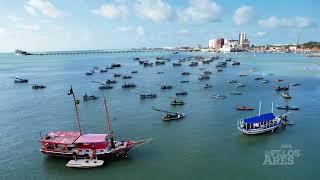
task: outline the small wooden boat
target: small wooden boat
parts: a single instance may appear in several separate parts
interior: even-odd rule
[[[278,79],[275,81],[280,82],[285,81],[282,79]]]
[[[224,61],[228,61],[226,62],[233,60],[229,57],[224,59],[226,60]]]
[[[299,110],[299,108],[295,106],[287,106],[289,105],[282,106],[278,106],[277,104],[276,108],[282,110]]]
[[[154,93],[147,93],[145,94],[140,94],[140,99],[148,99],[155,98],[158,96]]]
[[[66,165],[67,167],[74,168],[93,168],[101,166],[105,163],[104,162],[103,160],[93,159],[73,159],[75,160],[70,160]]]
[[[198,62],[191,62],[190,61],[189,66],[198,66]]]
[[[162,85],[160,88],[163,90],[172,89],[172,86],[168,85]]]
[[[114,74],[114,77],[121,77],[121,74]]]
[[[187,80],[184,80],[180,81],[180,83],[189,83],[191,81]]]
[[[160,71],[162,72],[158,72],[155,74],[163,74],[165,72]]]
[[[122,86],[122,88],[134,88],[137,86],[135,84],[131,83],[124,83]]]
[[[110,85],[95,81],[91,81],[98,84],[100,84],[100,87],[99,85],[98,89],[103,90],[108,89],[112,89],[113,87],[114,86],[110,86]]]
[[[245,73],[240,73],[239,76],[242,77],[247,76],[247,74]]]
[[[225,99],[227,97],[223,95],[215,95],[211,97],[214,97],[212,98],[221,99]]]
[[[180,73],[183,75],[190,75],[190,72],[184,72]]]
[[[204,86],[205,90],[207,88],[212,88],[213,86],[209,84],[205,84]]]
[[[132,59],[135,61],[139,61],[141,59],[138,57]]]
[[[100,70],[100,73],[107,73],[109,71],[106,69],[102,70]]]
[[[153,63],[151,62],[145,62],[143,63],[144,67],[152,67],[153,65]]]
[[[121,77],[124,79],[131,79],[132,77],[133,76],[125,75]]]
[[[178,105],[184,105],[184,101],[181,99],[174,99],[171,101],[171,105],[175,106]]]
[[[176,95],[177,96],[183,96],[188,95],[188,92],[186,91],[179,91],[181,92],[177,92]]]
[[[245,87],[245,84],[243,83],[237,83],[236,87],[240,88],[241,87]]]
[[[263,80],[260,82],[265,83],[269,83],[269,80]]]
[[[173,63],[173,67],[181,66],[183,65],[179,62],[177,63]]]
[[[118,82],[116,80],[112,80],[108,79],[106,82],[106,84],[114,84]]]
[[[202,80],[206,80],[210,79],[210,76],[206,75],[199,75],[201,76],[197,79]]]
[[[229,80],[226,82],[231,83],[237,83],[239,81],[235,80]]]
[[[277,91],[285,91],[289,90],[289,86],[286,86],[282,87],[278,86],[274,89]]]
[[[218,67],[217,72],[223,72],[223,69],[219,68]]]
[[[40,85],[34,84],[32,87],[32,89],[43,89],[47,87],[44,85]]]
[[[258,77],[254,78],[254,80],[263,80],[265,78],[261,77]]]
[[[165,65],[165,62],[167,61],[163,60],[156,60],[155,63],[155,65]]]
[[[240,62],[236,61],[234,61],[230,64],[233,65],[240,65]]]
[[[86,101],[90,100],[94,100],[98,99],[98,97],[93,95],[88,96],[86,93],[83,97],[83,100]]]
[[[102,85],[98,87],[100,90],[111,89],[113,88],[113,86],[107,85]]]
[[[139,72],[135,70],[130,72],[133,74],[135,74]]]
[[[243,93],[239,91],[231,91],[233,92],[229,92],[229,94],[236,95],[242,95]]]
[[[184,113],[176,112],[174,113],[167,113],[163,115],[162,115],[161,119],[164,121],[176,120],[181,119],[185,117],[185,114]]]
[[[283,94],[282,92],[282,97],[286,99],[291,99],[292,98],[289,94],[289,92],[284,92]]]
[[[117,68],[121,67],[121,64],[112,64],[111,67],[113,68]]]
[[[86,76],[90,76],[94,74],[91,72],[86,72],[85,74]]]
[[[244,106],[240,106],[235,109],[239,110],[244,111],[254,110],[255,108],[254,107]]]

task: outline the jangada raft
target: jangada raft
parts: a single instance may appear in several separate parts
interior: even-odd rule
[[[84,134],[81,130],[78,109],[78,102],[75,98],[72,88],[71,87],[69,94],[70,96],[72,93],[76,112],[79,132],[69,131],[59,131],[47,133],[45,137],[41,138],[40,142],[41,144],[40,152],[46,155],[55,157],[70,158],[77,157],[80,159],[89,158],[93,156],[99,159],[114,159],[127,157],[128,151],[137,146],[143,144],[150,140],[134,141],[127,140],[119,141],[115,141],[112,132],[108,110],[106,100],[104,100],[105,112],[106,110],[107,127],[109,134]]]

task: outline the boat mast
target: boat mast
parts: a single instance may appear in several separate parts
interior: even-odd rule
[[[106,98],[104,96],[104,103],[106,115],[107,125],[108,132],[108,136],[111,142],[111,147],[114,148],[115,148],[114,141],[113,139],[111,126],[110,122],[110,118],[108,110]]]
[[[272,107],[271,111],[273,114],[274,110],[273,112],[274,103],[272,101]]]
[[[71,95],[72,93],[75,108],[77,120],[78,128],[79,128],[80,136],[82,133],[80,123],[79,113],[77,104],[78,104],[73,91],[72,87],[72,85],[68,94],[69,95]]]
[[[261,113],[261,102],[260,100],[259,107],[259,117]]]

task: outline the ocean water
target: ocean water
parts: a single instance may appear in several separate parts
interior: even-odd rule
[[[154,52],[152,53],[134,53],[74,56],[16,56],[12,54],[0,54],[0,179],[130,179],[252,179],[319,179],[320,158],[319,153],[320,143],[318,139],[320,109],[320,58],[307,58],[298,54],[258,54],[244,53],[228,55],[242,64],[238,66],[228,65],[224,72],[216,72],[215,63],[190,67],[185,63],[180,67],[172,67],[172,63],[180,57],[194,55],[213,56],[206,53],[184,53],[174,54],[167,52]],[[112,125],[116,139],[138,140],[152,138],[151,142],[130,151],[128,159],[108,162],[101,168],[91,169],[72,169],[65,167],[67,160],[44,157],[39,151],[40,133],[58,130],[77,130],[76,120],[71,97],[67,95],[71,84],[78,98],[81,99],[80,108],[81,127],[86,133],[106,133],[105,116],[102,98],[104,94],[107,98],[111,113]],[[289,119],[294,122],[293,126],[282,127],[273,133],[255,136],[247,136],[240,133],[236,127],[238,119],[250,117],[258,114],[258,103],[262,102],[262,113],[271,112],[271,102],[282,106],[286,103],[278,92],[273,89],[277,84],[276,79],[284,79],[281,85],[301,83],[301,86],[291,87],[290,92],[293,98],[288,104],[298,106],[302,109],[289,114]],[[295,157],[293,165],[263,165],[266,154],[272,150],[285,150],[284,145],[290,145],[292,150],[298,150],[300,155]],[[94,81],[103,81],[114,78],[112,73],[118,73],[132,75],[133,79],[125,80],[119,78],[113,90],[100,91]],[[187,116],[180,121],[164,122],[160,119],[162,112],[153,111],[152,106],[164,110],[184,112]],[[134,57],[154,61],[156,56],[170,57],[172,61],[160,66],[144,67],[132,60]],[[84,74],[95,66],[104,67],[113,63],[119,63],[123,66],[106,73],[97,73],[89,77]],[[178,90],[186,90],[189,94],[183,98],[186,104],[179,107],[170,106],[170,100]],[[241,89],[244,95],[231,95],[227,92],[238,90],[235,85],[225,82],[232,79],[239,80],[247,85]],[[213,72],[208,81],[201,81],[197,79],[203,67]],[[153,92],[159,96],[155,99],[139,100],[140,92]],[[240,105],[255,106],[256,110],[249,112],[239,112],[234,109]],[[138,85],[135,90],[121,89],[122,82],[133,82]],[[100,99],[93,101],[83,102],[82,97],[85,93],[97,95]],[[11,76],[30,79],[28,84],[14,84]],[[31,85],[35,83],[47,85],[47,89],[32,90]],[[270,83],[264,84],[254,80],[258,75],[270,80]],[[159,89],[162,84],[172,85],[174,89],[165,91]],[[216,94],[226,95],[227,99],[221,100],[211,98]],[[206,89],[202,88],[205,83],[211,83],[214,88]],[[191,76],[180,76],[183,71],[191,72]],[[248,77],[239,77],[238,73],[247,73]],[[189,83],[181,84],[180,80],[190,80]],[[129,74],[133,70],[137,70],[138,74]],[[274,109],[275,114],[285,113]],[[250,68],[257,68],[256,72],[251,72]],[[164,74],[155,74],[162,70]]]

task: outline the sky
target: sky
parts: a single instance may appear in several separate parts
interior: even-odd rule
[[[199,44],[207,46],[209,39],[221,37],[229,39],[238,39],[238,32],[246,32],[249,40],[255,45],[296,43],[299,35],[300,42],[315,41],[320,41],[320,14],[319,10],[320,0],[93,0],[0,0],[0,52],[10,52],[19,49],[30,51],[67,50],[94,49],[117,49],[151,47],[195,46]]]

